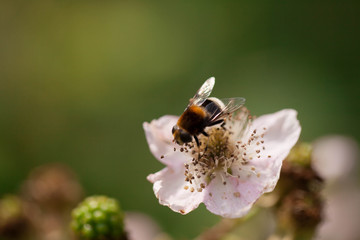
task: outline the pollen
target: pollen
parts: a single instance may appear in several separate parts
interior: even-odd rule
[[[180,151],[190,155],[190,160],[185,164],[184,179],[187,183],[184,189],[194,193],[201,192],[209,185],[211,181],[218,177],[222,185],[230,184],[227,177],[236,177],[237,179],[255,176],[260,177],[254,166],[248,166],[252,161],[256,161],[264,155],[266,155],[261,152],[265,150],[265,141],[264,137],[266,132],[263,128],[257,129],[252,129],[249,123],[252,118],[248,118],[249,112],[245,109],[240,113],[225,120],[224,124],[205,128],[206,136],[201,134],[197,135],[199,142],[199,147],[194,141],[186,144],[186,149],[178,149]],[[234,193],[234,197],[240,197],[240,193]]]

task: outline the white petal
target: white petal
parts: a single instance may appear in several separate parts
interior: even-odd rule
[[[347,177],[351,176],[350,172],[355,168],[355,164],[359,156],[359,151],[357,143],[352,139],[348,137],[342,136],[327,136],[321,138],[317,140],[313,143],[312,162],[312,167],[318,172],[320,176],[329,181],[337,180],[340,178]]]
[[[326,199],[326,203],[324,207],[323,220],[317,229],[316,240],[350,240],[359,239],[360,233],[359,223],[360,221],[360,210],[359,206],[360,198],[360,192],[358,186],[351,186],[347,185],[349,186],[345,186],[337,192],[330,194]]]
[[[175,167],[175,166],[183,164],[187,160],[192,158],[184,153],[178,150],[174,152],[174,148],[179,149],[179,146],[173,143],[172,128],[176,123],[178,118],[177,116],[166,115],[158,119],[152,120],[151,123],[144,122],[143,127],[145,131],[146,138],[151,152],[158,160],[167,165]]]
[[[264,115],[254,120],[246,137],[244,139],[246,143],[255,130],[260,137],[252,142],[250,146],[247,146],[247,159],[251,158],[247,166],[248,170],[255,169],[256,174],[260,174],[261,175],[260,179],[264,179],[263,186],[267,190],[264,192],[269,192],[273,190],[279,178],[282,162],[289,153],[291,149],[296,143],[300,135],[301,129],[299,122],[296,117],[298,113],[294,110],[290,109],[286,109],[272,114]],[[261,136],[263,132],[265,134]]]
[[[191,187],[187,181],[186,183],[184,174],[185,168],[183,167],[176,172],[172,169],[168,167],[154,174],[149,175],[147,179],[151,182],[154,183],[153,188],[155,195],[159,199],[159,203],[170,208],[174,211],[182,214],[186,214],[193,210],[197,208],[199,204],[203,201],[204,192],[198,192],[195,186],[193,192],[190,191]],[[189,185],[189,189],[185,190],[184,187]]]
[[[129,240],[152,240],[156,238],[161,232],[161,230],[158,224],[150,217],[149,216],[139,212],[126,212],[125,214],[124,223],[127,236]]]
[[[263,187],[253,180],[254,178],[249,179],[245,177],[243,179],[231,176],[225,177],[224,175],[218,174],[210,183],[207,187],[205,196],[204,203],[209,211],[213,213],[221,216],[227,218],[238,218],[242,217],[247,214],[250,210],[255,201],[263,194]],[[223,178],[226,182],[226,184],[223,183]]]

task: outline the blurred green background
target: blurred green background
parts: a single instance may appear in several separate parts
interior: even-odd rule
[[[17,191],[21,183],[33,167],[50,162],[61,162],[70,166],[77,174],[88,194],[105,194],[120,200],[124,209],[142,211],[151,215],[167,231],[179,238],[190,238],[219,220],[202,207],[184,217],[160,205],[152,192],[152,185],[146,181],[146,176],[164,167],[150,154],[141,124],[166,114],[181,114],[188,100],[208,77],[215,76],[217,80],[213,95],[221,98],[241,96],[247,98],[247,106],[255,116],[287,108],[297,108],[302,128],[302,140],[310,141],[327,134],[345,134],[360,140],[359,82],[360,76],[360,19],[359,2],[341,1],[282,2],[216,1],[179,2],[155,1],[36,1],[0,0],[0,194]]]

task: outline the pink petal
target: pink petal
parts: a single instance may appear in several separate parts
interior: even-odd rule
[[[188,187],[190,188],[186,190],[183,188],[189,184],[185,180],[184,172],[186,171],[184,166],[176,171],[170,168],[165,168],[158,172],[154,174],[149,175],[147,178],[150,182],[154,183],[153,188],[155,194],[158,199],[160,204],[167,206],[174,211],[182,214],[186,214],[193,210],[197,208],[199,204],[203,201],[204,192],[198,192],[195,188],[193,192],[190,191],[191,186]]]
[[[300,135],[301,129],[299,122],[297,119],[297,111],[290,109],[285,109],[275,113],[264,115],[254,120],[252,124],[245,140],[251,137],[251,135],[255,129],[258,134],[264,133],[263,137],[260,137],[258,141],[259,145],[258,146],[255,140],[247,150],[247,156],[252,155],[252,159],[247,166],[250,170],[262,175],[260,179],[264,179],[263,185],[266,189],[265,192],[269,192],[273,190],[279,178],[282,162],[289,153],[291,149],[296,143]],[[264,144],[260,142],[264,140]]]
[[[213,213],[221,216],[227,218],[238,218],[242,217],[247,214],[250,210],[255,201],[260,197],[263,192],[263,188],[261,184],[260,185],[255,181],[244,177],[243,179],[231,176],[225,177],[224,175],[218,174],[209,184],[206,189],[207,191],[205,195],[204,203],[209,211]],[[223,182],[223,178],[226,182],[226,186]]]
[[[125,214],[124,223],[127,236],[129,240],[152,240],[156,238],[160,233],[161,235],[161,230],[158,224],[149,216],[139,212],[126,212]]]
[[[312,167],[318,172],[320,176],[328,181],[332,181],[350,177],[356,174],[351,174],[352,170],[356,169],[355,165],[359,157],[359,150],[358,145],[356,141],[349,137],[341,136],[329,136],[323,137],[317,140],[313,143],[312,162]]]
[[[326,198],[326,202],[323,215],[323,220],[319,226],[317,230],[317,236],[313,239],[320,240],[350,240],[359,239],[360,233],[359,223],[360,221],[360,210],[359,206],[360,198],[360,193],[359,186],[352,184],[348,184],[350,185],[345,186],[337,191],[332,193]]]
[[[241,217],[248,213],[254,203],[262,194],[273,190],[279,178],[282,162],[299,138],[301,128],[296,117],[297,112],[289,109],[270,114],[257,118],[251,125],[247,135],[243,137],[242,142],[246,144],[246,155],[241,157],[247,158],[248,164],[243,165],[241,164],[232,166],[232,176],[225,176],[218,173],[217,177],[211,181],[207,189],[208,193],[205,196],[204,202],[209,211],[227,218],[236,218]],[[248,140],[254,136],[258,136],[258,139],[248,144]],[[225,179],[226,185],[223,184]]]
[[[146,138],[151,152],[158,160],[165,164],[169,166],[175,167],[178,165],[182,165],[187,159],[191,159],[191,157],[182,152],[178,151],[174,151],[175,146],[178,150],[179,146],[174,143],[173,144],[172,127],[176,124],[178,117],[176,116],[166,115],[158,119],[153,120],[149,123],[145,122],[143,123],[143,127],[145,131]]]

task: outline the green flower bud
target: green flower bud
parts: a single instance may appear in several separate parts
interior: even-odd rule
[[[118,202],[114,199],[103,196],[92,196],[87,198],[76,207],[72,212],[72,218],[71,227],[74,232],[80,239],[93,240],[116,240],[125,239],[124,228],[124,224],[123,222],[124,218],[123,213],[120,207]]]

